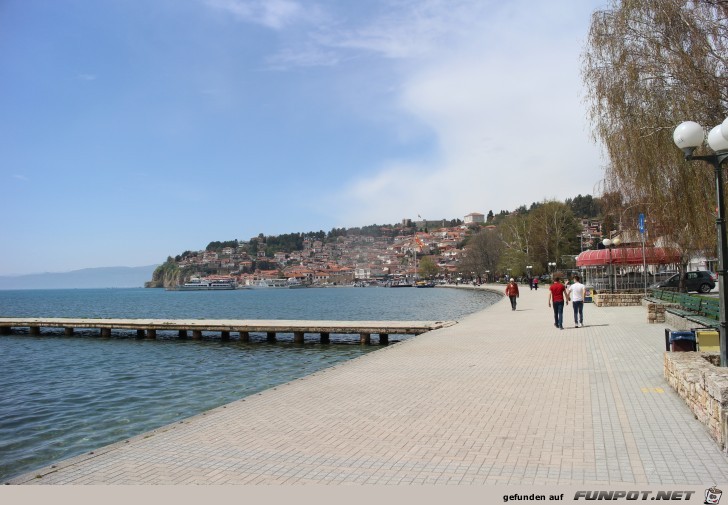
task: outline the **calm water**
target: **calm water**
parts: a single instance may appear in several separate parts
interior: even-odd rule
[[[219,340],[181,341],[169,337],[151,341],[120,337],[101,340],[93,330],[71,338],[45,331],[39,338],[20,334],[0,337],[0,476],[4,479],[144,432],[376,350],[356,344],[337,343],[332,334],[332,345],[322,345],[313,340],[302,346],[283,341],[275,344],[266,343],[263,336],[251,343]],[[483,291],[444,289],[337,288],[333,289],[269,289],[214,292],[173,292],[146,289],[53,290],[0,291],[0,316],[147,318],[399,320],[454,320],[483,308],[498,300],[501,296]],[[392,335],[391,342],[403,338]]]

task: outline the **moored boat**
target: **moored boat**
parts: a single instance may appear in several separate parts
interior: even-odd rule
[[[230,278],[208,278],[202,279],[198,277],[193,277],[187,282],[177,287],[178,290],[187,291],[212,290],[218,291],[219,290],[232,290],[236,289],[236,283],[234,279]]]

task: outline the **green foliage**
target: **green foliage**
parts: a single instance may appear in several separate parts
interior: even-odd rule
[[[600,200],[594,198],[590,195],[583,196],[580,194],[573,199],[569,198],[565,199],[565,204],[569,207],[577,218],[594,218],[600,215],[601,209]]]
[[[290,233],[277,236],[265,236],[265,248],[266,256],[272,256],[277,252],[286,252],[299,251],[303,250],[305,237],[303,233]],[[315,240],[315,234],[313,234]]]
[[[424,278],[430,279],[436,276],[439,272],[439,268],[435,262],[431,257],[427,256],[420,260],[418,271],[419,275]]]
[[[218,241],[211,242],[206,246],[206,251],[214,252],[218,252],[225,248],[229,247],[236,248],[238,247],[238,240],[233,240],[229,241],[222,242]]]

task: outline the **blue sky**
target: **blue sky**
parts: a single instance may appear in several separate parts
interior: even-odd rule
[[[591,0],[366,0],[4,0],[0,4],[0,176],[2,192],[0,275],[67,271],[86,267],[150,265],[187,250],[203,249],[211,240],[249,239],[254,236],[398,222],[404,218],[461,218],[467,213],[509,210],[534,201],[597,193],[605,162],[590,136],[579,67],[591,13],[605,3]]]

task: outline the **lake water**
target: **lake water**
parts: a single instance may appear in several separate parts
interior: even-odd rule
[[[154,429],[375,350],[377,346],[361,346],[352,339],[333,339],[328,346],[312,341],[300,346],[285,340],[269,344],[262,335],[251,334],[252,343],[237,342],[235,332],[229,342],[209,338],[199,341],[165,338],[140,340],[120,334],[110,339],[97,338],[98,331],[79,331],[76,337],[64,337],[61,331],[44,331],[42,335],[32,337],[22,332],[0,338],[0,480]],[[493,304],[501,295],[479,290],[395,288],[270,289],[211,292],[171,292],[155,289],[42,290],[0,291],[0,317],[40,317],[217,319],[382,320],[455,320]],[[392,342],[406,337],[391,335]]]

